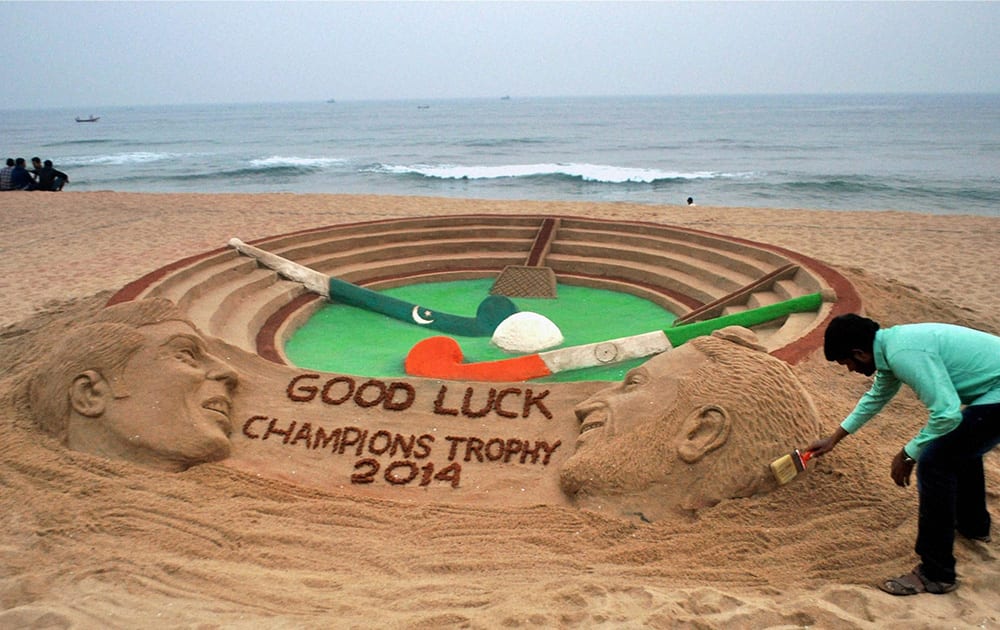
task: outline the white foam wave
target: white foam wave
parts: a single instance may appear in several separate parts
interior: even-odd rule
[[[179,155],[169,153],[147,152],[126,152],[117,154],[79,157],[73,157],[60,161],[63,166],[111,165],[123,165],[155,162],[165,160],[176,159]]]
[[[251,166],[255,168],[268,168],[289,166],[303,168],[324,168],[335,165],[342,164],[345,160],[334,158],[317,158],[290,156],[272,156],[267,158],[255,159],[250,161]]]
[[[531,177],[557,175],[578,178],[584,181],[604,183],[652,183],[658,181],[684,179],[688,180],[747,176],[747,173],[722,173],[710,171],[698,171],[686,172],[582,163],[543,163],[533,164],[489,166],[437,165],[381,165],[372,170],[395,174],[418,174],[428,177],[444,179],[491,179]]]

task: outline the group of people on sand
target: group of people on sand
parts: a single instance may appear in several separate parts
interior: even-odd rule
[[[0,170],[0,191],[26,190],[61,191],[65,184],[69,183],[69,177],[63,172],[55,169],[51,160],[42,161],[39,157],[31,158],[31,170],[28,169],[24,158],[7,158],[5,167]]]

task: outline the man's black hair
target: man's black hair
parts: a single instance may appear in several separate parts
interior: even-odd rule
[[[869,353],[873,352],[875,333],[880,327],[878,323],[871,319],[854,314],[845,314],[832,319],[825,332],[824,343],[824,353],[827,361],[835,361],[850,358],[854,350],[861,350]]]

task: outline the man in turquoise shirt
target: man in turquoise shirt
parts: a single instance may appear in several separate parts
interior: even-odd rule
[[[1000,337],[960,326],[932,323],[902,325],[883,329],[873,320],[850,313],[833,319],[825,332],[824,350],[826,358],[867,376],[876,375],[872,385],[832,435],[809,446],[815,456],[830,452],[842,439],[858,430],[892,399],[904,383],[910,386],[930,412],[927,424],[894,456],[890,476],[901,487],[909,485],[913,469],[916,464],[919,499],[918,534],[915,549],[922,562],[909,574],[886,580],[878,586],[892,595],[910,595],[923,592],[946,593],[957,589],[953,550],[955,531],[967,538],[988,543],[990,539],[990,516],[987,510],[982,456],[1000,443]]]

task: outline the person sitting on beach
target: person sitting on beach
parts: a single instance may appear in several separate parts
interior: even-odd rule
[[[42,169],[38,172],[37,189],[45,191],[61,191],[64,185],[69,182],[68,176],[64,173],[54,168],[52,161],[47,159],[44,162]]]
[[[878,322],[852,313],[834,318],[825,330],[824,351],[827,360],[874,379],[870,388],[833,434],[808,446],[815,455],[827,454],[844,438],[860,429],[894,397],[905,382],[929,409],[928,423],[896,454],[891,464],[891,477],[899,487],[909,486],[912,471],[916,465],[919,502],[916,550],[922,561],[910,573],[883,581],[878,588],[893,595],[911,595],[923,592],[942,594],[957,589],[953,545],[956,531],[967,539],[989,543],[991,519],[986,505],[983,456],[1000,443],[1000,337],[960,326],[936,323],[907,324],[882,329]]]
[[[32,166],[30,170],[33,176],[37,179],[37,178],[43,167],[43,164],[40,158],[36,156],[31,158],[31,162]]]
[[[35,423],[71,449],[169,471],[180,471],[194,465],[224,459],[231,453],[232,399],[240,379],[228,363],[211,353],[203,337],[169,300],[150,299],[107,307],[92,320],[70,330],[38,364],[28,385],[28,398]]]
[[[15,164],[11,176],[11,190],[34,190],[36,183],[34,178],[25,166],[25,159],[20,157],[15,159]]]
[[[6,166],[2,169],[0,169],[0,191],[8,191],[13,190],[12,179],[12,175],[15,165],[15,160],[12,158],[6,158]]]
[[[725,500],[772,491],[778,486],[767,465],[805,437],[821,435],[817,412],[810,396],[786,363],[769,355],[757,342],[756,334],[744,327],[728,327],[653,357],[644,364],[629,371],[621,383],[600,391],[574,408],[581,427],[575,451],[560,467],[560,486],[578,507],[609,509],[651,522],[668,516],[685,516]]]

